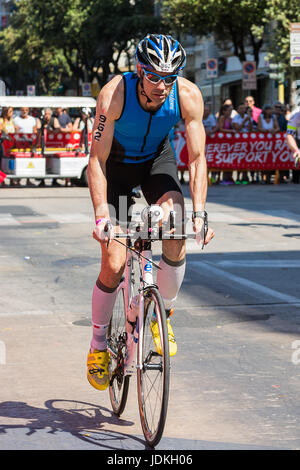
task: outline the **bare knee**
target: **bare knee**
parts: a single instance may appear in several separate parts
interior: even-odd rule
[[[126,256],[126,252],[115,247],[112,247],[107,250],[106,248],[102,248],[102,252],[101,269],[98,279],[107,287],[112,288],[116,287],[119,283],[121,279],[122,275],[124,271]]]
[[[186,255],[186,245],[184,240],[164,240],[162,245],[162,249],[164,256],[170,260],[175,262],[180,261],[184,259]]]

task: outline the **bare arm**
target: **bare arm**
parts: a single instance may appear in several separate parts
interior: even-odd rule
[[[236,131],[233,129],[225,129],[224,126],[225,118],[224,116],[220,116],[218,122],[218,130],[222,132],[229,133],[233,133]]]
[[[257,128],[259,132],[263,132],[264,133],[268,131],[264,128],[262,126],[261,116],[259,115],[258,119],[258,123]]]
[[[63,128],[60,125],[60,131],[64,133],[67,133],[72,131],[73,130],[73,126],[72,122],[70,122],[65,126],[67,127]]]
[[[207,194],[207,167],[205,153],[205,141],[206,139],[204,127],[202,122],[203,114],[203,99],[200,90],[192,83],[183,79],[180,83],[180,96],[182,115],[185,122],[186,138],[188,153],[189,183],[193,207],[193,211],[204,211]],[[194,220],[194,230],[197,235],[197,239],[201,244],[203,237],[203,219],[199,218]],[[207,244],[214,235],[214,231],[209,228],[205,241]]]
[[[100,218],[109,218],[109,210],[107,202],[106,162],[110,152],[114,133],[114,125],[115,121],[120,115],[122,107],[123,89],[123,85],[120,77],[116,77],[103,88],[100,93],[97,101],[96,114],[92,132],[92,142],[88,167],[87,171],[88,183],[96,220]]]
[[[81,118],[77,117],[74,122],[73,130],[77,130],[79,129],[79,125],[80,119]]]
[[[233,122],[232,124],[235,131],[241,131],[241,129],[245,126],[247,121],[249,121],[249,116],[245,116],[242,121],[241,124],[236,123],[238,122]]]
[[[205,154],[205,141],[206,139],[204,127],[202,122],[203,112],[203,99],[200,90],[193,84],[188,81],[188,86],[185,82],[182,88],[180,96],[183,118],[185,122],[187,148],[188,150],[188,160],[190,188],[194,211],[204,211],[207,194],[207,168]]]
[[[280,129],[277,118],[275,115],[273,118],[274,119],[273,132],[275,133],[280,131]]]

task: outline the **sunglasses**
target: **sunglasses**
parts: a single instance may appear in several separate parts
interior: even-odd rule
[[[153,84],[157,84],[162,80],[164,81],[165,85],[173,85],[176,81],[178,77],[178,75],[172,75],[162,76],[153,72],[150,72],[146,70],[144,70],[145,76],[147,80]]]

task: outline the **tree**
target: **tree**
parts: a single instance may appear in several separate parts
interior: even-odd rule
[[[51,31],[51,27],[55,24],[55,17],[54,13],[50,8],[51,2],[42,3],[36,0],[20,0],[15,10],[11,16],[10,25],[0,34],[0,42],[2,49],[2,53],[10,67],[15,67],[19,75],[18,79],[23,79],[23,83],[37,83],[37,88],[39,93],[45,93],[50,90],[57,87],[63,73],[69,73],[68,66],[62,51],[55,46],[52,41],[47,40],[47,31]],[[8,75],[7,81],[14,83],[12,77]],[[59,0],[55,0],[59,3],[64,4]]]
[[[63,74],[72,75],[76,80],[91,81],[96,77],[101,85],[106,83],[109,73],[118,73],[118,60],[122,52],[128,53],[130,47],[139,37],[158,25],[158,19],[153,16],[153,0],[49,0],[45,3],[38,0],[19,0],[16,9],[12,16],[10,25],[0,34],[0,44],[10,62],[22,67],[25,74],[33,71],[40,90],[44,93],[57,87]]]
[[[300,4],[299,0],[267,0],[266,7],[262,20],[264,24],[272,24],[271,35],[269,43],[269,51],[268,55],[270,62],[281,65],[281,70],[287,74],[290,77],[293,71],[300,77],[300,69],[296,67],[295,71],[290,65],[290,23],[300,22]],[[262,37],[264,31],[264,27],[256,27],[255,29],[257,37]]]
[[[229,41],[233,45],[234,53],[242,62],[246,60],[247,47],[251,50],[255,61],[258,63],[259,57],[259,53],[263,44],[263,35],[257,33],[257,27],[265,28],[264,14],[268,0],[163,0],[162,11],[167,25],[176,32],[181,32],[190,33],[201,36],[213,33],[217,41],[223,45]]]

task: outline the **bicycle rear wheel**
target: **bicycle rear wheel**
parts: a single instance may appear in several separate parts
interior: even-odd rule
[[[129,376],[124,376],[124,363],[126,352],[126,336],[127,334],[125,328],[126,319],[125,296],[124,288],[123,288],[121,283],[118,290],[111,320],[108,328],[107,343],[110,354],[109,373],[109,391],[110,399],[114,413],[119,416],[124,410],[127,401],[129,382]]]
[[[137,380],[139,407],[142,429],[147,443],[152,447],[158,444],[162,436],[166,420],[169,392],[169,384],[170,364],[167,325],[166,314],[162,298],[157,288],[151,287],[145,293],[144,323],[138,345],[138,358],[142,357],[142,366],[137,369]],[[158,324],[159,336],[161,348],[160,354],[156,353],[150,326],[154,316]]]

